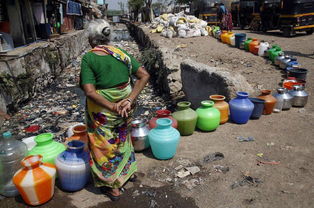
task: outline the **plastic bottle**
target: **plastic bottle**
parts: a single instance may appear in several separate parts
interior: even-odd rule
[[[265,50],[266,52],[269,47],[269,43],[267,42],[261,41],[260,46],[258,51],[258,55],[261,56],[265,56]]]
[[[15,186],[12,182],[12,178],[16,171],[19,169],[21,160],[24,158],[27,152],[27,145],[22,142],[14,139],[12,136],[11,132],[7,132],[3,133],[3,136],[2,141],[0,147],[0,194],[9,197],[17,196],[19,193]]]

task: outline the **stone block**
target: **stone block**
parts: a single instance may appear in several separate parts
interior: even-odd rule
[[[249,94],[254,92],[253,88],[247,81],[245,77],[238,73],[234,72],[230,72],[228,69],[215,67],[211,67],[207,65],[190,60],[187,60],[181,63],[181,75],[183,90],[186,96],[187,100],[191,102],[194,109],[200,106],[200,102],[204,100],[208,100],[210,95],[217,94],[226,96],[226,100],[229,100],[235,97],[237,91],[244,91],[249,93]]]

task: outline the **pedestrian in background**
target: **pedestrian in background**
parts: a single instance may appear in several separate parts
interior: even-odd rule
[[[233,27],[232,20],[232,15],[228,10],[223,3],[216,4],[217,10],[217,17],[220,24],[220,28],[223,30],[226,30],[231,31]]]

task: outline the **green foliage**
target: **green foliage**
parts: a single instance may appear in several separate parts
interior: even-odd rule
[[[133,11],[138,11],[143,5],[144,7],[144,0],[128,0],[128,5],[130,10]]]
[[[123,15],[123,12],[119,10],[108,10],[107,15],[110,16],[116,16]]]

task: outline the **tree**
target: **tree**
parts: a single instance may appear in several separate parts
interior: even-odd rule
[[[139,13],[141,8],[142,8],[144,4],[144,0],[128,0],[128,3],[129,11],[133,13],[134,15],[134,20],[137,21],[138,19],[138,15]]]
[[[156,0],[158,1],[154,3],[153,2],[152,7],[154,11],[156,10],[159,12],[157,13],[162,13],[166,11],[168,5],[169,6],[172,2],[172,0]]]
[[[152,6],[152,0],[145,0],[145,13],[144,11],[145,15],[145,21],[147,21],[152,22],[152,21],[154,17]]]

